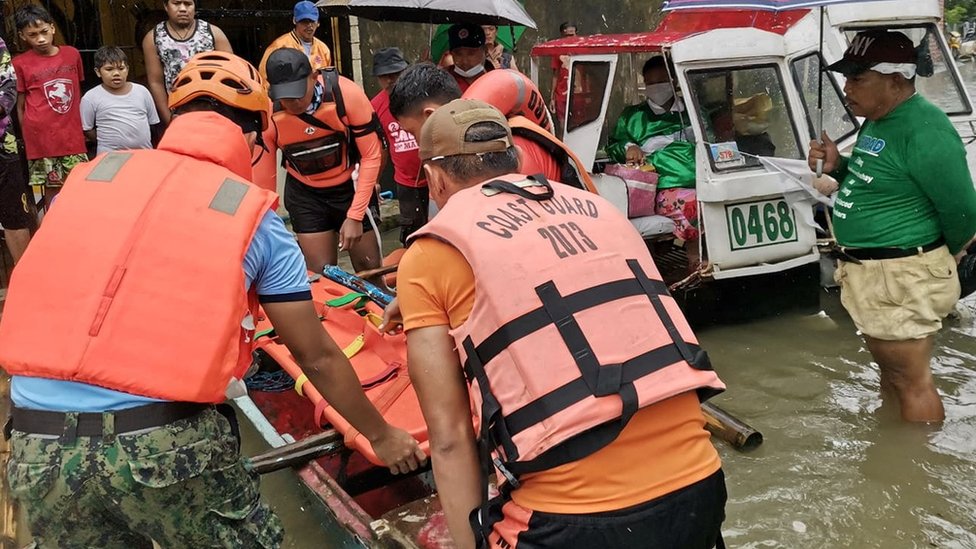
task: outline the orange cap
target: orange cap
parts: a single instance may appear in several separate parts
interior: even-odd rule
[[[247,61],[233,54],[219,51],[201,52],[191,58],[180,72],[172,85],[168,100],[168,106],[172,110],[199,98],[211,98],[230,107],[260,114],[262,132],[268,127],[268,106],[270,102],[262,78],[257,70]]]

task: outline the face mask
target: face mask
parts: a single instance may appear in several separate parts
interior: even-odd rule
[[[667,82],[647,85],[645,89],[645,95],[649,103],[655,106],[663,106],[674,97],[674,93],[671,84]]]
[[[457,65],[454,68],[455,73],[465,78],[471,78],[475,77],[484,72],[485,68],[483,64],[480,64],[475,66],[470,69],[466,70],[460,69]]]

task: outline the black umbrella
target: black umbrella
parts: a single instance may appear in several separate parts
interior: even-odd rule
[[[536,29],[536,23],[517,0],[319,0],[316,5],[326,14],[332,16],[350,15],[372,20],[424,23],[454,23],[463,22],[485,25],[520,25]]]

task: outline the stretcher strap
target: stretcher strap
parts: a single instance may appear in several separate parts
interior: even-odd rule
[[[409,377],[404,369],[399,369],[393,379],[389,383],[383,384],[379,397],[372,403],[383,416],[411,383]],[[354,440],[362,434],[356,429],[350,426],[350,429],[344,435],[344,441],[347,446],[352,446]],[[315,410],[318,412],[318,405]]]
[[[365,336],[361,333],[345,348],[342,350],[347,359],[351,359],[363,349],[365,345]],[[295,391],[301,396],[305,396],[302,387],[308,380],[307,376],[303,372],[295,381]],[[315,417],[319,417],[317,413]]]
[[[343,296],[326,301],[325,304],[330,307],[339,308],[345,307],[351,304],[354,309],[360,309],[365,306],[369,299],[366,294],[359,292],[352,292]]]
[[[302,373],[295,381],[295,390],[300,396],[304,396],[303,389],[304,383],[308,381],[306,374]]]

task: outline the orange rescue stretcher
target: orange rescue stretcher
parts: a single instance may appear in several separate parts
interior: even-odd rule
[[[404,334],[392,335],[382,334],[378,329],[384,310],[365,295],[318,275],[310,274],[311,286],[314,305],[325,329],[349,359],[359,378],[366,395],[389,423],[408,432],[420,443],[420,447],[429,455],[429,446],[427,430],[416,394],[410,382],[407,370],[406,338]],[[291,354],[275,333],[263,312],[259,316],[255,338],[256,349],[262,350],[295,380],[295,390],[314,405],[314,423],[324,428],[330,426],[343,435],[346,446],[359,452],[375,465],[384,465],[376,456],[368,440],[334,409],[326,401],[307,379]]]

